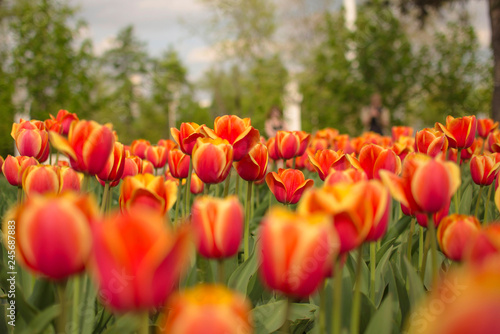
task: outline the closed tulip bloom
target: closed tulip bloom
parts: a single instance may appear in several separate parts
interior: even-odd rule
[[[144,139],[137,139],[132,142],[130,148],[131,154],[137,156],[142,159],[146,159],[146,153],[147,149],[151,146],[150,142]]]
[[[482,228],[470,238],[465,256],[467,261],[477,264],[481,264],[489,258],[500,255],[500,224],[496,223],[489,225],[485,226]]]
[[[248,154],[239,161],[236,161],[234,164],[235,169],[241,178],[247,181],[256,181],[261,180],[265,177],[267,169],[268,163],[268,151],[266,146],[260,143],[258,143],[250,150]]]
[[[494,180],[498,170],[500,167],[500,163],[495,163],[494,157],[490,155],[474,155],[471,159],[470,164],[470,168],[472,179],[476,184],[483,186],[492,184]]]
[[[59,188],[58,190],[60,193],[68,191],[76,192],[80,192],[83,178],[83,174],[77,172],[73,169],[69,167],[63,166],[65,167],[57,167],[58,174],[59,178]]]
[[[380,146],[372,144],[369,144],[361,149],[359,156],[359,164],[366,174],[369,179],[380,179],[379,172],[382,170],[386,170],[394,174],[398,175],[401,171],[401,161],[399,157],[390,149],[385,149]]]
[[[440,131],[444,133],[448,139],[450,147],[460,149],[467,148],[471,146],[474,140],[476,134],[477,124],[475,115],[455,118],[450,115],[448,115],[446,119],[446,126],[440,123],[436,123],[435,128]]]
[[[458,188],[461,182],[459,167],[455,163],[449,162],[444,162],[438,159],[433,159],[427,156],[419,154],[415,154],[406,158],[403,166],[403,170],[401,178],[387,171],[380,171],[382,181],[388,186],[393,197],[413,212],[430,213],[434,213],[439,211],[446,206],[455,192]]]
[[[183,153],[178,149],[171,149],[168,154],[168,164],[171,175],[175,178],[179,179],[183,179],[188,177],[189,172],[190,156]]]
[[[404,126],[393,126],[391,130],[392,136],[392,140],[393,142],[397,142],[398,141],[400,137],[404,136],[405,137],[409,137],[413,136],[413,129],[412,127]]]
[[[138,174],[124,179],[120,191],[119,201],[121,210],[124,212],[128,211],[133,206],[143,206],[163,214],[171,209],[177,198],[177,188],[175,185],[167,189],[165,186],[165,179],[161,176],[156,176],[149,174]]]
[[[481,228],[479,221],[473,216],[461,215],[457,214],[453,214],[441,220],[437,233],[437,239],[440,247],[444,254],[450,259],[456,261],[462,261],[469,242]]]
[[[124,173],[125,167],[126,154],[123,145],[115,141],[112,154],[110,155],[106,164],[102,170],[97,174],[98,180],[105,182],[109,182],[111,187],[117,186]]]
[[[387,188],[378,180],[372,180],[367,182],[363,192],[363,200],[372,205],[374,217],[373,222],[367,236],[366,235],[365,241],[376,241],[380,239],[385,235],[388,226],[391,202],[390,194]]]
[[[78,117],[75,113],[71,113],[66,110],[60,109],[62,110],[59,110],[55,120],[60,126],[60,130],[62,131],[58,132],[64,136],[68,136],[70,128],[72,122],[75,121],[79,121]],[[51,115],[50,114],[51,120],[55,118]]]
[[[197,173],[192,173],[191,180],[190,190],[192,194],[198,194],[203,193],[204,189],[204,185],[205,186],[203,182],[196,174]]]
[[[59,177],[55,167],[50,165],[37,165],[28,167],[26,171],[23,176],[23,189],[28,197],[29,197],[35,194],[54,193],[58,193],[60,186],[59,181]]]
[[[304,131],[295,131],[295,134],[298,136],[299,140],[299,147],[296,156],[300,156],[304,154],[305,153],[311,139],[311,135],[307,133]]]
[[[479,137],[485,139],[488,137],[489,133],[497,129],[499,124],[498,122],[492,121],[494,120],[487,118],[489,119],[478,119],[477,122],[477,130]]]
[[[271,138],[267,141],[266,145],[268,149],[269,158],[276,161],[280,159],[276,146],[275,141],[275,137]]]
[[[202,181],[207,184],[216,184],[224,181],[228,175],[232,166],[233,158],[233,148],[227,140],[222,139],[200,138],[194,147],[192,153],[192,157],[193,169]]]
[[[268,173],[266,177],[266,183],[273,194],[280,203],[287,204],[294,204],[298,202],[302,196],[303,192],[314,185],[314,181],[310,179],[305,179],[304,175],[301,171],[293,169],[281,169],[280,167],[278,173],[274,172]]]
[[[500,130],[495,130],[489,133],[486,141],[486,145],[489,151],[493,153],[500,152]]]
[[[164,305],[169,295],[175,288],[189,261],[189,256],[191,248],[190,234],[185,226],[180,228],[174,233],[166,226],[162,215],[157,212],[134,207],[127,213],[113,215],[102,222],[93,226],[93,245],[91,269],[98,283],[99,297],[104,304],[115,311],[123,312],[132,311],[144,311]],[[118,272],[124,279],[116,281]]]
[[[2,171],[7,180],[10,184],[14,186],[20,187],[22,186],[23,176],[24,173],[29,166],[33,166],[38,164],[37,160],[31,157],[23,156],[19,156],[15,157],[8,155],[4,162],[2,167]]]
[[[194,147],[196,143],[198,138],[202,138],[205,136],[201,132],[201,126],[196,123],[192,122],[182,123],[179,130],[175,128],[171,128],[171,134],[177,144],[183,153],[187,154],[187,155],[191,156]]]
[[[331,145],[330,145],[326,139],[320,138],[313,138],[310,143],[310,146],[313,152],[313,153],[319,150],[324,150],[330,148]]]
[[[146,159],[151,162],[156,169],[161,168],[163,168],[167,162],[167,157],[168,153],[167,149],[163,146],[149,146],[146,151]]]
[[[232,291],[221,285],[215,285],[199,284],[194,287],[175,294],[169,300],[166,308],[168,311],[165,322],[161,327],[160,333],[169,334],[173,333],[180,334],[193,334],[197,333],[212,334],[249,334],[253,333],[251,318],[251,306],[244,296]]]
[[[129,156],[125,158],[124,163],[124,168],[123,173],[121,178],[123,179],[128,176],[134,176],[142,173],[142,159],[136,156]]]
[[[476,138],[473,143],[469,148],[461,150],[461,161],[467,161],[471,159],[473,155],[482,155],[481,151],[484,145],[484,142],[482,138]]]
[[[433,214],[432,215],[432,219],[434,223],[435,227],[438,227],[441,221],[447,216],[448,216],[450,207],[451,201],[450,201],[439,211]],[[417,223],[421,226],[427,228],[428,226],[428,218],[427,214],[423,213],[413,213],[412,216],[415,216]],[[403,204],[401,208],[404,208]],[[409,214],[404,213],[407,215]]]
[[[361,181],[368,180],[366,173],[362,170],[352,168],[340,171],[332,170],[325,180],[324,186],[331,186],[335,184],[344,182],[351,183],[355,183]]]
[[[261,224],[259,234],[258,252],[261,261],[260,272],[263,282],[270,288],[281,292],[290,297],[299,298],[305,298],[314,293],[323,280],[328,269],[338,255],[339,247],[339,239],[329,216],[324,214],[315,214],[303,215],[279,208],[273,208],[266,214]]]
[[[2,230],[4,234],[4,241],[8,249],[11,244],[8,241],[8,235],[15,237],[16,260],[24,267],[39,275],[55,280],[61,280],[75,274],[83,272],[86,263],[90,254],[92,241],[90,225],[97,215],[96,203],[91,197],[72,193],[66,193],[62,195],[36,196],[29,197],[23,204],[12,209],[6,216]],[[15,223],[15,229],[9,229],[10,223],[13,219]],[[10,231],[16,231],[13,236]]]
[[[415,138],[415,151],[421,153],[428,155],[432,157],[435,157],[443,153],[447,152],[448,146],[448,140],[445,135],[445,134],[432,128],[426,128],[417,132]]]
[[[228,141],[231,146],[232,144],[234,155],[233,160],[236,161],[243,159],[248,153],[260,140],[260,135],[259,131],[252,127],[250,118],[246,118],[242,119],[234,115],[225,115],[216,118],[214,124],[214,130],[204,127],[202,131],[209,137],[213,139],[220,138]]]
[[[43,122],[34,120],[32,121],[28,121],[21,119],[19,124],[15,122],[12,127],[11,135],[14,140],[20,155],[32,157],[43,163],[48,157],[50,148],[49,145],[49,137]]]
[[[152,163],[150,161],[146,160],[142,160],[142,168],[141,173],[144,174],[154,174],[154,167]]]
[[[160,139],[157,144],[158,146],[162,146],[166,148],[167,151],[169,151],[177,147],[177,145],[175,142],[175,141],[168,139]]]
[[[275,139],[275,144],[276,150],[280,159],[284,159],[287,160],[297,156],[300,148],[300,139],[296,133],[292,131],[277,131]]]
[[[207,258],[223,259],[233,256],[238,252],[243,233],[243,225],[244,221],[243,212],[243,208],[236,196],[230,196],[224,199],[203,196],[196,199],[193,204],[191,221],[198,253]]]
[[[334,170],[344,170],[350,168],[353,163],[355,167],[359,167],[358,161],[355,158],[349,159],[347,157],[342,151],[335,151],[328,149],[316,151],[315,155],[309,155],[309,160],[312,165],[319,175],[320,179],[324,181],[328,175]]]
[[[105,166],[111,153],[112,155],[115,140],[111,129],[105,125],[101,125],[94,121],[84,121],[72,122],[67,139],[54,132],[50,132],[50,141],[54,147],[68,156],[71,165],[75,170],[92,175],[98,174]]]

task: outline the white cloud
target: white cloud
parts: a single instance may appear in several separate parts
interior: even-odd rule
[[[201,47],[197,47],[193,49],[188,53],[187,57],[187,61],[191,63],[208,63],[216,61],[218,58],[218,54],[214,47],[203,46]]]

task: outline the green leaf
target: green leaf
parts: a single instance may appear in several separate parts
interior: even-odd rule
[[[117,318],[117,321],[113,325],[103,332],[103,334],[129,334],[137,332],[139,329],[141,324],[141,320],[139,316],[134,314],[127,314]]]
[[[416,306],[425,292],[425,290],[422,281],[414,268],[405,257],[404,260],[405,266],[406,266],[409,283],[409,297],[410,303],[412,307]]]
[[[36,279],[32,294],[31,295],[28,300],[34,306],[39,309],[44,309],[51,305],[55,302],[55,291],[53,283],[40,277]]]
[[[380,261],[377,265],[375,272],[375,306],[377,307],[380,303],[383,297],[385,288],[387,284],[385,277],[385,273],[387,270],[387,265],[388,261],[394,250],[391,246],[388,251],[384,253],[384,255]]]
[[[403,216],[403,217],[390,227],[382,240],[382,244],[386,244],[389,241],[393,239],[397,239],[403,232],[404,231],[408,229],[411,219],[411,217],[407,216]]]
[[[247,260],[242,264],[233,272],[229,278],[228,283],[229,288],[240,292],[245,295],[247,294],[247,289],[250,279],[256,272],[258,267],[257,260],[256,252],[254,251]]]
[[[473,188],[472,185],[467,185],[465,189],[462,193],[461,201],[460,202],[459,213],[462,214],[468,215],[470,214],[472,199]]]
[[[259,306],[252,310],[252,316],[254,320],[255,327],[254,328],[256,334],[264,334],[273,333],[283,326],[285,319],[286,307],[287,301],[285,300],[278,301]]]
[[[20,333],[24,334],[35,334],[42,333],[51,323],[54,319],[60,315],[61,311],[61,306],[58,304],[49,307],[45,309],[39,313],[30,321],[28,326],[25,330]]]
[[[375,313],[371,319],[365,332],[365,334],[389,334],[392,332],[393,316],[393,310],[392,299],[389,295],[381,305],[379,309]]]

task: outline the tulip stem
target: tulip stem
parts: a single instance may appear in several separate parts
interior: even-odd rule
[[[17,204],[20,205],[22,203],[23,191],[22,187],[20,186],[18,187],[17,196]]]
[[[431,247],[432,267],[432,277],[433,287],[435,286],[435,282],[438,277],[439,272],[437,254],[437,245],[436,232],[436,228],[432,219],[432,214],[428,214],[428,219],[429,235]]]
[[[81,188],[81,192],[84,193],[88,193],[89,179],[89,175],[85,174],[84,175]]]
[[[292,168],[295,169],[296,169],[296,161],[295,157],[291,159],[292,161]]]
[[[230,184],[230,180],[233,173],[233,169],[232,166],[227,177],[226,178],[224,187],[224,191],[223,196],[224,198],[228,196]],[[235,176],[238,177],[238,176],[239,175]]]
[[[101,213],[103,213],[107,210],[106,209],[108,203],[108,199],[110,187],[110,185],[109,181],[106,181],[105,184],[102,196],[101,203]]]
[[[339,257],[334,264],[333,281],[334,279],[333,302],[333,314],[331,326],[333,334],[340,334],[342,326],[342,290],[343,270],[343,266]]]
[[[205,195],[210,195],[210,188],[211,184],[207,183],[205,186]]]
[[[412,251],[413,237],[415,226],[415,218],[412,218],[411,221],[410,225],[410,229],[408,237],[407,254],[407,258],[409,262],[410,263],[411,263],[412,257]]]
[[[421,269],[423,264],[424,248],[424,228],[421,226],[420,225],[419,232],[419,251],[418,264],[418,268]]]
[[[326,328],[326,321],[325,317],[326,309],[326,301],[325,297],[326,293],[327,280],[325,279],[323,283],[323,286],[319,293],[320,302],[319,309],[319,330],[320,334],[325,334],[327,333]]]
[[[224,263],[224,259],[218,259],[217,262],[218,276],[218,280],[220,284],[225,285],[225,272]]]
[[[66,303],[67,305],[66,296],[66,281],[61,282],[56,284],[57,294],[57,298],[59,302],[61,308],[61,312],[59,315],[57,322],[57,333],[65,333],[66,331],[66,309],[67,311]]]
[[[186,215],[189,215],[190,194],[189,187],[190,189],[191,179],[192,176],[191,176],[193,168],[193,160],[191,157],[189,165],[188,179],[186,184],[185,201],[185,205]]]
[[[140,328],[138,334],[149,334],[149,314],[146,310],[144,313],[140,314],[141,319],[141,323]]]
[[[72,312],[71,316],[72,324],[77,326],[78,328],[79,320],[79,307],[80,299],[81,281],[82,279],[80,275],[78,275],[74,277],[73,282],[73,297]]]
[[[488,191],[487,198],[485,205],[485,212],[483,220],[483,224],[487,224],[488,222],[488,215],[489,201],[490,203],[492,189],[494,188],[494,183],[492,183],[489,187]]]
[[[363,260],[363,244],[361,244],[358,249],[356,268],[356,272],[354,292],[353,301],[351,321],[350,329],[350,333],[359,333],[360,308],[361,294],[360,295],[361,289],[360,290],[361,276],[361,272],[362,268],[361,264]]]
[[[370,243],[370,297],[371,301],[375,304],[375,282],[376,262],[376,242],[374,241]]]
[[[174,220],[173,225],[175,227],[177,223],[179,210],[179,202],[181,201],[180,199],[182,192],[182,179],[179,179],[178,190],[178,197],[176,203]]]
[[[108,194],[107,207],[107,212],[109,213],[111,209],[112,201],[112,192],[113,188],[110,188]]]
[[[239,189],[240,179],[239,175],[237,175],[235,185],[235,190],[234,194],[238,197],[238,199],[240,198]]]
[[[291,298],[287,298],[287,300],[285,312],[285,317],[284,322],[281,328],[280,333],[290,333],[290,322],[288,318],[289,318],[291,311],[292,302]]]
[[[252,188],[253,184],[252,181],[248,181],[247,184],[247,194],[245,203],[245,210],[244,241],[244,261],[246,261],[249,257],[249,231],[250,215],[250,211]]]
[[[483,185],[481,185],[479,190],[476,204],[474,216],[479,219],[478,216],[478,212],[481,199],[481,197],[483,189]]]
[[[423,254],[423,257],[421,265],[420,276],[423,283],[424,281],[426,269],[427,260],[429,249],[430,238],[429,237],[429,231],[428,229],[426,234],[425,241],[425,242]]]

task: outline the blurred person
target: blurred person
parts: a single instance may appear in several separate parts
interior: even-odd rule
[[[265,124],[265,131],[268,139],[276,136],[277,131],[287,130],[286,125],[283,119],[283,114],[281,109],[276,106],[274,106],[269,110]]]
[[[371,97],[371,101],[369,106],[365,106],[361,111],[361,120],[364,127],[364,131],[369,131],[377,133],[382,135],[387,132],[387,128],[389,127],[390,119],[389,110],[382,105],[382,98],[380,94],[374,93]]]

